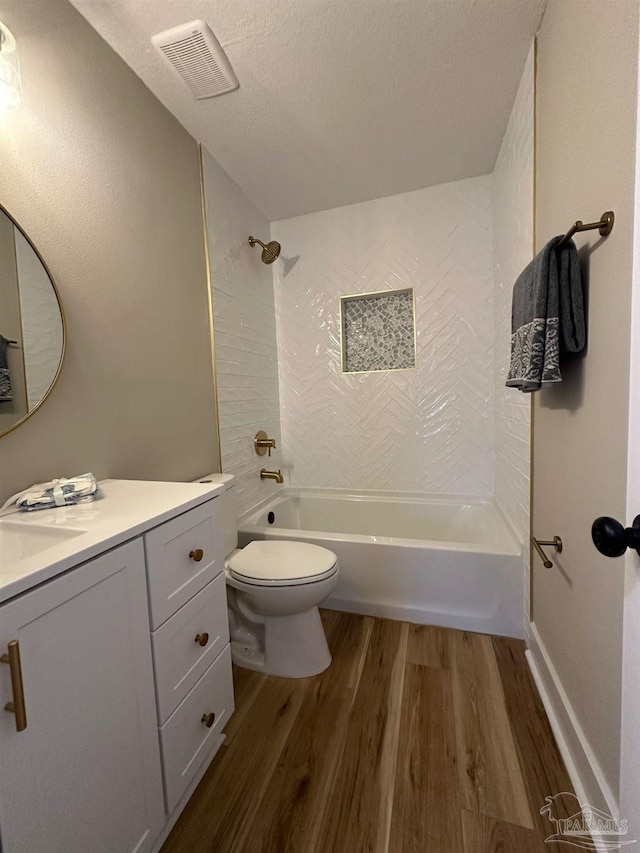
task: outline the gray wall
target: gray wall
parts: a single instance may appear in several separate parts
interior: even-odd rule
[[[62,375],[52,395],[30,421],[0,440],[0,498],[41,479],[91,470],[100,478],[188,479],[215,468],[218,458],[197,144],[66,0],[0,0],[0,19],[13,31],[18,43],[23,85],[23,109],[0,116],[0,200],[30,235],[47,262],[59,287],[68,323],[68,349]]]
[[[609,515],[625,520],[630,340],[630,304],[633,248],[638,28],[638,4],[633,0],[550,0],[538,39],[536,186],[536,241],[538,250],[553,236],[566,231],[575,219],[594,220],[609,208],[615,211],[616,225],[605,241],[595,231],[575,236],[587,279],[589,329],[587,354],[566,362],[562,386],[534,394],[533,532],[538,538],[563,537],[563,555],[554,556],[554,570],[547,570],[533,555],[533,620],[599,767],[607,802],[606,807],[617,799],[620,750],[621,658],[624,564],[599,555],[591,543],[590,528],[596,516]]]

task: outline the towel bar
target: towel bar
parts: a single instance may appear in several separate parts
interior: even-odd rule
[[[601,236],[608,236],[612,231],[615,219],[614,211],[607,211],[602,214],[601,218],[598,222],[584,223],[580,220],[576,221],[575,223],[564,236],[557,245],[559,247],[572,238],[573,235],[578,232],[598,229]]]

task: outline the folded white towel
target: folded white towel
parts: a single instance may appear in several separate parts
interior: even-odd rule
[[[34,486],[22,493],[15,502],[20,511],[31,511],[77,504],[94,500],[98,489],[97,481],[92,473],[87,473],[70,479],[61,478]]]

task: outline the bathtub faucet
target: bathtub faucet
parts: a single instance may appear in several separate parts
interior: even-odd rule
[[[280,484],[284,482],[282,474],[280,470],[276,471],[268,471],[263,468],[260,472],[260,476],[261,480],[273,480]]]

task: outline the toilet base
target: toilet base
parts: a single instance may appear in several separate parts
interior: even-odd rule
[[[275,676],[299,678],[317,675],[329,667],[332,661],[318,607],[299,613],[280,616],[263,617],[264,642],[248,644],[246,636],[238,636],[232,629],[231,646],[232,660],[237,666]]]

